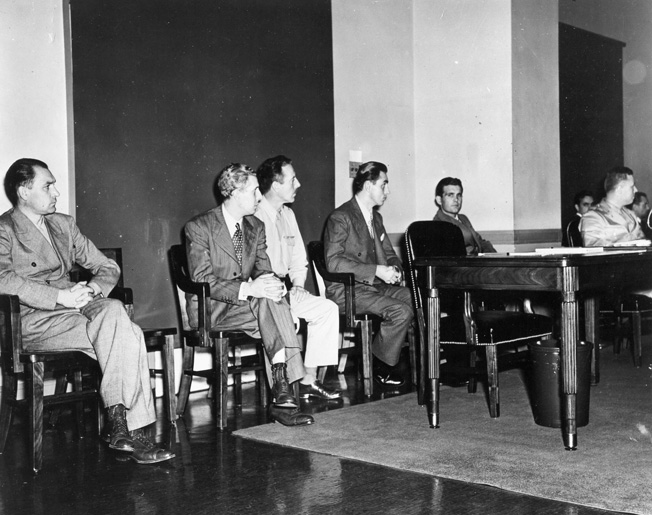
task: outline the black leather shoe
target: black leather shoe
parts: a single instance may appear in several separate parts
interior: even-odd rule
[[[130,432],[134,446],[134,450],[130,457],[139,464],[152,464],[168,460],[175,457],[175,455],[172,451],[166,450],[158,446],[148,438],[143,429],[138,429]]]
[[[315,380],[312,384],[305,384],[299,383],[299,398],[306,399],[310,397],[327,400],[333,400],[340,399],[342,395],[341,391],[334,389],[328,389],[319,381]]]
[[[292,409],[279,408],[274,406],[270,406],[269,413],[272,419],[276,422],[278,422],[286,426],[295,426],[310,425],[314,423],[314,420],[312,416],[300,412],[298,408]]]
[[[108,443],[109,448],[120,451],[129,452],[134,451],[134,444],[132,439],[129,434],[126,418],[126,410],[125,406],[121,404],[117,404],[109,407],[107,410],[107,416],[108,420],[106,430],[102,437],[104,441]]]
[[[298,404],[291,392],[291,388],[287,379],[286,366],[285,362],[271,365],[273,382],[271,391],[272,393],[272,404],[278,407],[289,408],[297,408]]]

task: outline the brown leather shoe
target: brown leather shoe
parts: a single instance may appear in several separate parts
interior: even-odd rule
[[[287,378],[286,363],[278,363],[271,366],[273,383],[271,391],[272,393],[272,404],[278,407],[289,408],[298,408],[298,403],[291,393],[291,389]]]
[[[130,435],[133,441],[134,446],[134,450],[130,457],[139,464],[152,464],[168,460],[175,457],[175,454],[171,451],[158,447],[155,443],[151,441],[142,428],[130,432]]]
[[[126,418],[126,410],[125,406],[121,404],[117,404],[109,407],[107,410],[108,418],[107,426],[103,436],[103,440],[108,443],[110,448],[119,451],[130,452],[134,451],[134,443],[129,434]]]
[[[279,408],[274,406],[270,406],[269,411],[270,417],[276,422],[278,422],[286,426],[296,426],[309,425],[314,423],[314,418],[307,414],[302,413],[298,408],[291,409],[285,408]]]

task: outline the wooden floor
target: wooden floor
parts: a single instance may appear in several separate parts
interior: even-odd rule
[[[81,440],[73,436],[72,421],[64,415],[57,428],[46,431],[43,471],[35,478],[29,470],[26,441],[23,436],[26,423],[25,415],[19,415],[10,433],[5,454],[0,457],[0,515],[107,514],[285,514],[415,514],[426,513],[452,515],[529,514],[583,515],[612,513],[604,511],[506,492],[501,490],[292,449],[240,439],[230,435],[232,430],[266,422],[266,411],[256,406],[255,389],[245,385],[243,406],[229,408],[229,431],[221,434],[214,429],[210,403],[204,391],[192,394],[186,417],[173,428],[159,421],[156,437],[171,446],[177,455],[176,459],[156,465],[137,465],[122,454],[110,450],[92,434]],[[341,403],[313,402],[304,405],[307,410],[320,411],[366,401],[361,394],[362,386],[352,367],[343,377],[330,370],[326,380],[329,386],[346,385],[346,399]]]

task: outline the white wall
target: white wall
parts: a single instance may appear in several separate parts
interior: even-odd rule
[[[335,203],[339,205],[352,197],[351,182],[348,173],[349,150],[362,151],[362,161],[381,161],[388,165],[391,195],[381,210],[388,232],[402,232],[416,216],[414,199],[415,195],[413,65],[412,2],[391,0],[332,0],[333,29],[335,153]]]
[[[67,29],[67,20],[64,28],[64,13],[68,13],[68,0],[3,0],[0,4],[0,68],[2,75],[0,86],[0,173],[1,177],[15,160],[24,157],[32,157],[46,161],[57,180],[57,187],[61,194],[57,208],[59,212],[74,213],[74,181],[72,161],[72,134],[68,117],[67,56],[64,33]],[[3,192],[0,196],[0,213],[9,208],[10,204]]]
[[[431,219],[435,212],[434,192],[437,182],[446,175],[462,179],[464,187],[463,211],[472,221],[477,230],[513,228],[512,159],[511,15],[510,1],[498,0],[416,0],[414,4],[415,58],[416,178],[415,199],[418,219]]]

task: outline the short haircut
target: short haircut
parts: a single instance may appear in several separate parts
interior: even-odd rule
[[[221,197],[223,199],[229,198],[235,190],[243,188],[247,182],[249,177],[256,176],[255,172],[249,166],[239,163],[231,163],[218,174],[214,188],[214,193],[217,198]]]
[[[441,179],[437,185],[435,192],[435,196],[442,196],[444,192],[444,186],[459,186],[463,194],[463,188],[461,180],[457,178],[450,177],[446,177]]]
[[[23,158],[16,161],[9,167],[4,180],[4,188],[7,197],[14,207],[18,204],[18,191],[19,187],[24,186],[31,187],[36,174],[35,169],[38,168],[48,169],[48,165],[40,160],[29,158]]]
[[[578,192],[577,192],[574,197],[574,205],[579,205],[582,199],[588,196],[589,196],[594,199],[596,199],[595,198],[592,192],[588,190],[582,190]]]
[[[260,192],[264,195],[271,189],[273,182],[277,182],[282,183],[283,179],[283,167],[292,163],[291,159],[283,155],[279,155],[274,157],[266,159],[256,170],[256,175],[258,179]]]
[[[623,166],[618,166],[611,169],[607,174],[604,181],[604,188],[606,193],[608,193],[615,190],[618,185],[622,182],[633,176],[633,172],[630,168]]]
[[[643,201],[643,197],[645,197],[646,201],[648,199],[647,195],[645,192],[637,191],[636,193],[635,191],[634,199],[632,203],[633,204],[638,204],[642,202]]]
[[[370,181],[374,182],[377,181],[381,173],[387,173],[388,170],[386,165],[382,163],[373,161],[369,161],[360,165],[360,166],[353,181],[353,191],[354,195],[362,191],[365,182]]]

